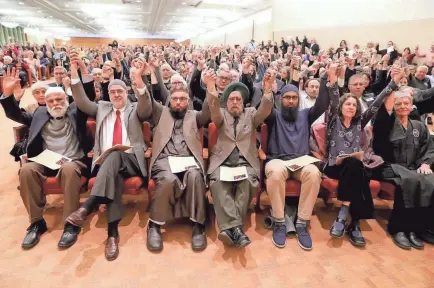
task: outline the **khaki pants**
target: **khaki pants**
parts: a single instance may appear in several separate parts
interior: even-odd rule
[[[46,202],[46,198],[43,189],[44,182],[46,178],[46,168],[43,166],[34,162],[30,162],[23,165],[19,172],[20,188],[20,194],[29,216],[30,223],[33,223],[43,218],[43,212]],[[78,161],[63,163],[56,176],[64,196],[64,201],[63,218],[64,220],[73,212],[79,208],[79,202],[81,186],[81,181],[80,181],[82,170],[86,168],[84,164]]]
[[[310,164],[292,173],[284,164],[283,160],[275,159],[268,162],[265,168],[267,192],[270,198],[272,209],[272,216],[278,219],[284,219],[285,195],[286,180],[290,178],[297,180],[301,182],[301,191],[298,210],[298,217],[304,220],[310,220],[312,213],[319,191],[321,180],[321,174],[318,168],[314,165]]]

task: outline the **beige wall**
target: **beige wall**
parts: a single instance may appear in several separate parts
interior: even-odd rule
[[[350,48],[357,44],[363,45],[370,41],[376,42],[380,43],[380,48],[385,48],[387,41],[391,40],[395,43],[398,50],[401,51],[408,45],[413,52],[415,45],[419,44],[421,51],[425,51],[429,49],[434,40],[433,33],[430,36],[429,27],[434,27],[434,19],[428,19],[426,20],[419,20],[391,23],[384,23],[358,26],[336,27],[332,27],[311,29],[287,30],[274,32],[274,38],[277,42],[282,37],[286,38],[307,35],[308,38],[315,37],[321,48],[338,47],[341,40],[345,39]]]
[[[102,45],[106,45],[112,43],[115,39],[119,43],[125,43],[125,45],[134,45],[138,44],[142,45],[159,44],[167,44],[175,41],[172,39],[133,39],[121,40],[113,38],[89,38],[83,37],[81,38],[77,37],[73,37],[68,41],[66,43],[73,46],[80,47],[87,47],[92,48],[101,47]],[[55,41],[56,46],[59,45],[63,45],[64,41],[57,39]]]

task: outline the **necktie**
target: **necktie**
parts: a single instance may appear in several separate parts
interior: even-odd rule
[[[234,135],[236,139],[237,133],[236,128],[239,121],[239,118],[235,118],[234,121]]]
[[[116,112],[116,120],[114,125],[113,136],[113,140],[112,145],[122,144],[122,124],[120,116],[120,112],[118,109]]]

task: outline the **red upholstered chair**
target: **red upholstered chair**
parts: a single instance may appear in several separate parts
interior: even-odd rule
[[[136,176],[125,179],[124,184],[123,193],[130,195],[138,195],[144,187],[144,184],[141,177]],[[150,138],[151,133],[150,129],[150,125],[148,122],[144,122],[142,126],[142,130],[145,143],[150,147]],[[96,129],[96,122],[92,121],[90,132],[94,138]],[[95,176],[89,180],[88,187],[90,191],[95,183],[96,178]],[[150,152],[151,147],[145,154],[145,159]],[[147,195],[151,198],[151,195]]]
[[[0,93],[3,93],[3,85],[2,87],[3,83],[3,77],[5,76],[0,76]]]
[[[149,174],[148,189],[149,199],[149,203],[151,203],[151,201],[156,191],[156,185],[154,180],[150,178]],[[205,168],[205,172],[206,172],[208,156],[208,149],[204,148],[203,149],[203,156]],[[202,147],[203,147],[204,139],[204,130],[202,127],[200,130],[200,139]],[[146,157],[147,157],[149,170],[150,170],[150,161],[152,150],[148,149]],[[149,142],[152,143],[150,138],[150,134],[149,137]]]
[[[256,204],[255,208],[260,211],[260,196],[263,191],[266,191],[265,166],[266,155],[268,151],[268,128],[266,124],[262,124],[261,129],[261,149],[259,149],[259,155],[261,163],[260,168],[261,168],[260,179],[261,184],[264,189],[259,192],[256,200]],[[293,179],[286,180],[285,192],[285,196],[292,197],[299,197],[301,192],[301,182]]]
[[[322,159],[325,154],[326,126],[324,123],[317,123],[312,126],[312,130],[311,137],[314,137],[315,141],[318,145],[319,151],[311,151],[318,159]],[[328,198],[336,198],[337,194],[338,180],[333,179],[325,177],[321,183],[320,195],[326,200]],[[381,188],[380,186],[380,182],[375,180],[371,180],[369,185],[373,199],[377,197],[379,193]]]
[[[29,87],[31,87],[33,82],[33,77],[30,69],[26,69],[28,79],[28,83]]]
[[[215,124],[214,123],[210,123],[208,127],[208,138],[209,154],[211,154],[211,152],[214,146],[216,145],[218,137],[218,130]],[[257,192],[255,197],[257,200],[260,196],[261,191],[261,187],[260,183],[259,183]],[[253,134],[252,132],[252,142],[255,143],[256,143],[256,132],[255,130]]]

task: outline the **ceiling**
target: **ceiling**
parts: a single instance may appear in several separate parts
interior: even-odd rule
[[[184,40],[214,29],[270,7],[272,0],[143,0],[0,0],[0,22],[5,21],[17,23],[21,26],[39,29],[38,34],[50,34],[54,37],[113,37],[121,39],[134,38],[163,38]]]

